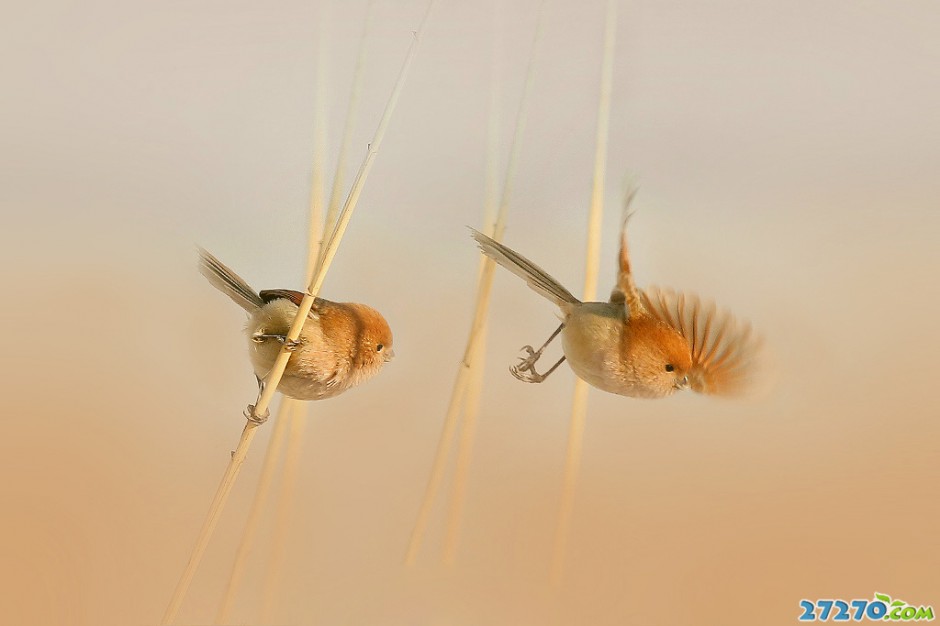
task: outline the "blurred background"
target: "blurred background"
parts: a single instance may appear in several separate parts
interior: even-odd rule
[[[447,497],[439,499],[415,569],[401,563],[425,485],[470,323],[478,255],[465,226],[481,226],[488,113],[496,48],[503,172],[536,19],[537,2],[439,2],[360,203],[323,289],[324,298],[366,302],[381,310],[394,329],[396,359],[378,378],[345,395],[310,407],[275,620],[277,624],[788,624],[797,621],[800,598],[871,598],[875,591],[940,608],[936,574],[940,559],[938,348],[940,9],[935,2],[624,1],[619,5],[600,295],[613,284],[622,181],[629,173],[640,186],[630,237],[638,283],[664,285],[714,298],[761,329],[775,364],[772,389],[756,399],[731,402],[688,394],[661,401],[634,400],[592,390],[564,584],[549,586],[552,541],[560,498],[573,374],[564,366],[542,385],[521,385],[506,372],[523,344],[539,344],[557,326],[554,308],[500,269],[493,292],[485,382],[459,552],[452,568],[440,564]],[[327,36],[328,176],[335,166],[366,2],[93,2],[21,3],[0,23],[0,191],[5,334],[0,358],[6,424],[0,444],[1,621],[22,624],[156,624],[163,614],[257,391],[245,353],[244,314],[195,272],[195,246],[204,245],[258,288],[301,288],[305,254],[319,35]],[[505,240],[577,292],[582,286],[605,3],[550,0]],[[360,113],[346,180],[358,169],[426,3],[375,1]],[[272,427],[261,428],[178,622],[210,624],[225,585]],[[267,516],[232,623],[256,623],[271,527]]]

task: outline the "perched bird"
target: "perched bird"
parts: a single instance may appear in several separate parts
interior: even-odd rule
[[[261,387],[285,343],[292,353],[277,389],[285,395],[300,400],[318,400],[333,397],[376,375],[394,355],[392,333],[384,317],[373,308],[358,303],[338,303],[316,298],[297,341],[288,343],[287,336],[304,294],[297,291],[279,289],[256,292],[240,277],[207,251],[199,249],[199,270],[211,284],[248,312],[249,318],[246,328],[249,339],[249,356]]]
[[[633,281],[627,248],[625,218],[620,247],[618,281],[608,302],[582,302],[542,269],[512,249],[475,230],[473,236],[484,254],[526,281],[532,289],[558,306],[563,322],[541,348],[523,347],[528,355],[510,369],[515,377],[525,382],[540,383],[566,359],[577,376],[599,389],[616,394],[641,398],[660,398],[686,388],[705,394],[732,395],[745,391],[753,375],[761,342],[752,332],[749,325],[740,323],[731,315],[696,297],[653,288],[640,291]],[[564,356],[543,375],[533,369],[543,350],[560,332]]]

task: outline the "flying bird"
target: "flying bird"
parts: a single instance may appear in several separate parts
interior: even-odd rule
[[[473,229],[472,234],[484,254],[526,281],[529,287],[557,306],[563,322],[538,350],[524,345],[525,357],[509,370],[520,381],[540,384],[566,360],[576,375],[598,389],[621,395],[640,398],[662,398],[684,389],[712,395],[731,396],[745,392],[754,378],[762,343],[749,324],[738,321],[733,315],[698,297],[658,288],[637,289],[633,278],[627,245],[626,228],[630,215],[625,209],[621,238],[618,280],[608,302],[582,302],[545,271],[514,250]],[[534,367],[543,351],[561,333],[564,356],[542,375]],[[627,208],[633,196],[631,192],[626,203]]]

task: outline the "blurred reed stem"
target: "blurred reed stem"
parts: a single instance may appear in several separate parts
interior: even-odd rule
[[[452,566],[455,561],[460,536],[469,472],[472,456],[485,368],[487,326],[483,325],[471,365],[469,390],[464,402],[462,427],[459,435],[456,465],[444,542],[443,559],[445,565]],[[501,91],[500,87],[501,63],[499,40],[500,25],[502,20],[500,0],[495,0],[493,4],[493,36],[491,50],[491,85],[488,118],[484,197],[483,232],[490,234],[494,232],[499,194],[499,165],[500,121],[499,107]],[[476,283],[479,287],[482,278],[486,260],[484,256],[479,264]]]
[[[314,138],[313,162],[312,166],[308,239],[308,257],[305,271],[306,283],[312,279],[320,254],[324,229],[323,221],[324,179],[327,127],[327,34],[322,25],[328,22],[326,13],[328,4],[324,3],[320,6],[319,19],[318,48],[313,132]],[[226,589],[215,620],[215,624],[223,624],[228,621],[247,563],[247,558],[254,544],[260,522],[280,458],[281,448],[291,412],[303,413],[307,405],[295,400],[283,397],[280,404],[271,441],[266,452],[259,480]]]
[[[367,4],[362,33],[360,39],[349,101],[347,107],[345,122],[325,221],[327,232],[331,231],[335,224],[339,212],[345,180],[346,163],[348,159],[348,151],[356,120],[359,102],[361,95],[367,48],[366,43],[373,12],[374,1],[370,0]],[[322,240],[316,246],[318,254],[317,261],[323,252]],[[315,248],[311,239],[311,251]],[[311,273],[313,267],[311,263]]]
[[[428,525],[431,511],[443,481],[445,465],[449,457],[458,420],[468,389],[473,365],[486,319],[495,267],[495,262],[485,257],[481,262],[474,315],[464,354],[459,366],[430,475],[405,556],[405,566],[413,566]],[[501,200],[492,232],[486,233],[499,242],[502,238],[510,199],[527,118],[527,109],[533,80],[536,54],[542,35],[545,0],[539,4],[535,31],[530,52],[522,96],[520,101]]]
[[[280,492],[276,497],[273,543],[269,556],[262,591],[261,624],[271,624],[280,580],[279,575],[283,568],[293,502],[293,494],[295,490],[299,471],[304,429],[306,422],[306,403],[295,401],[290,403],[292,408],[287,414],[289,424],[283,476],[280,485]]]
[[[274,428],[269,444],[241,542],[237,550],[231,574],[219,609],[215,620],[215,624],[223,624],[227,622],[247,561],[261,518],[274,476],[280,449],[283,443],[292,406],[298,401],[287,398],[282,398],[275,420]]]
[[[335,226],[331,232],[319,261],[287,335],[285,346],[297,339],[325,278],[362,191],[363,186],[378,152],[416,54],[421,37],[436,0],[430,0],[428,7],[416,32],[378,126]],[[222,511],[249,449],[259,424],[248,420],[211,504],[191,555],[163,617],[162,624],[170,624],[176,617],[187,591],[217,524]],[[256,403],[254,411],[258,416],[266,414],[291,354],[285,347],[279,354],[266,380],[266,384]]]
[[[616,30],[616,0],[608,0],[605,23],[605,31],[598,111],[594,173],[589,214],[583,301],[593,301],[596,297],[600,252],[607,151],[613,58]],[[587,409],[588,384],[579,378],[575,382],[565,464],[562,495],[554,542],[551,575],[552,583],[557,586],[563,578],[575,491],[580,464]]]

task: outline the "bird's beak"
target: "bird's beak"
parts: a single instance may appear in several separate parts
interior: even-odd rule
[[[393,349],[389,349],[385,354],[384,358],[384,362],[389,362],[394,358],[395,354],[394,350]]]
[[[678,390],[685,390],[689,389],[690,385],[688,376],[684,376],[684,377],[678,380],[675,384],[675,388]]]

